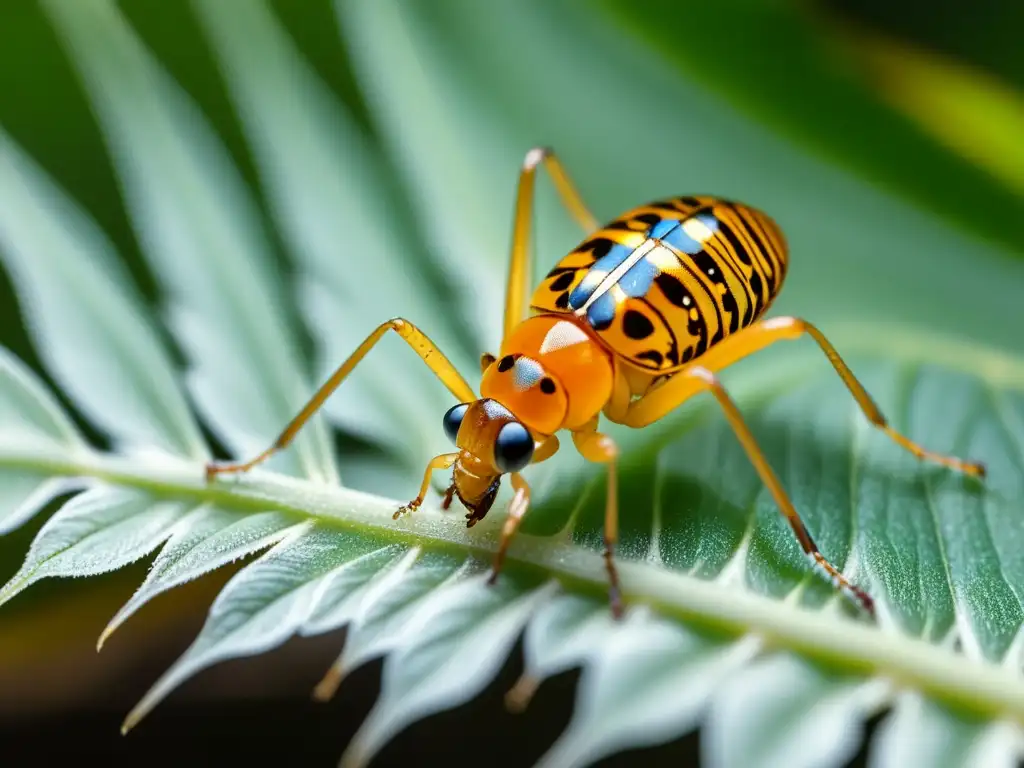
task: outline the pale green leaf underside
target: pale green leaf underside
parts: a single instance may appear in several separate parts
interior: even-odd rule
[[[251,199],[222,146],[177,85],[152,60],[116,7],[104,0],[85,0],[75,3],[43,2],[79,71],[94,106],[145,255],[170,295],[169,323],[192,365],[188,383],[204,417],[232,449],[244,453],[262,449],[267,435],[280,427],[300,408],[309,389],[298,354],[294,323],[285,313],[285,297],[272,270],[269,250]],[[297,440],[294,453],[275,459],[274,467],[322,480],[334,480],[337,475],[322,422],[317,418]]]
[[[551,143],[567,148],[598,212],[635,204],[638,198],[697,190],[710,178],[793,219],[793,251],[808,254],[822,240],[835,246],[794,274],[782,301],[814,312],[897,428],[933,449],[985,460],[991,475],[985,486],[913,459],[866,423],[826,361],[809,343],[739,364],[723,376],[823,552],[879,600],[878,625],[853,618],[829,586],[814,574],[720,413],[706,402],[641,433],[612,430],[622,445],[620,566],[629,614],[622,624],[609,619],[601,549],[604,474],[566,449],[553,461],[528,471],[536,500],[497,585],[483,583],[502,523],[500,503],[485,522],[467,531],[460,513],[427,508],[395,523],[390,512],[414,493],[423,460],[443,441],[438,421],[448,397],[395,338],[384,344],[331,402],[338,423],[389,446],[403,472],[377,461],[366,472],[392,499],[339,488],[325,431],[312,426],[264,471],[205,485],[201,463],[207,452],[155,334],[127,320],[144,309],[106,255],[79,264],[74,254],[107,252],[102,238],[73,239],[77,209],[6,141],[0,188],[37,227],[0,214],[0,247],[22,298],[40,297],[33,337],[51,374],[81,411],[123,444],[165,452],[104,455],[87,448],[40,382],[7,354],[0,363],[0,532],[22,523],[64,488],[88,486],[45,523],[18,574],[0,592],[2,603],[41,578],[102,573],[158,551],[146,581],[109,623],[101,642],[148,600],[233,560],[263,553],[234,576],[218,597],[198,638],[127,717],[130,727],[191,675],[222,660],[264,652],[290,638],[348,626],[345,647],[316,692],[325,697],[354,666],[385,655],[384,692],[344,758],[360,766],[406,724],[469,699],[488,683],[523,633],[527,667],[509,702],[522,707],[544,679],[576,665],[585,667],[573,720],[542,761],[548,766],[583,765],[624,748],[661,743],[703,724],[708,765],[837,765],[857,749],[864,720],[890,704],[894,710],[869,748],[875,766],[906,765],[908,743],[919,742],[929,765],[1002,765],[1019,755],[1024,703],[1019,657],[1024,619],[1024,532],[1016,502],[1024,488],[1024,368],[1013,312],[1024,273],[997,253],[816,164],[733,115],[595,22],[531,3],[498,5],[488,29],[468,32],[460,6],[401,8],[395,2],[337,4],[343,32],[390,162],[398,164],[408,199],[380,179],[390,165],[329,94],[266,5],[232,8],[198,0],[195,13],[215,52],[258,168],[272,218],[296,268],[297,313],[246,190],[213,133],[110,2],[46,3],[98,116],[143,251],[169,300],[169,327],[191,366],[186,381],[197,411],[238,456],[263,448],[310,394],[294,336],[301,318],[315,338],[318,377],[335,365],[373,325],[394,314],[413,314],[468,375],[477,367],[462,338],[495,346],[514,172],[540,125]],[[568,141],[596,86],[622,94],[622,109],[595,122],[589,141]],[[498,116],[487,80],[521,90],[528,114]],[[459,299],[443,306],[419,278],[436,259]],[[986,295],[986,322],[947,310],[972,292]],[[540,239],[563,251],[576,235],[564,220]],[[528,86],[551,75],[566,98],[546,99]],[[610,139],[629,128],[639,154],[609,151]],[[31,269],[34,252],[48,248],[59,269]],[[839,185],[846,206],[838,216],[821,189]],[[658,120],[634,121],[639,104],[662,104]],[[1005,353],[962,340],[990,331]],[[879,247],[865,250],[857,240],[869,220]],[[108,381],[130,380],[131,399],[122,403]],[[906,327],[909,316],[934,325],[931,336]],[[812,266],[844,290],[823,293]],[[771,189],[758,162],[779,163]],[[580,38],[552,32],[569,17]],[[530,58],[508,46],[531,39]],[[90,347],[69,357],[84,330]],[[39,189],[60,205],[40,206]],[[356,266],[371,277],[353,285]],[[973,269],[956,270],[968,251]]]
[[[191,674],[222,659],[264,651],[295,634],[312,634],[351,624],[356,663],[386,652],[385,693],[348,759],[366,759],[402,724],[468,697],[491,677],[519,632],[526,627],[527,673],[539,679],[580,663],[586,667],[576,719],[551,753],[550,764],[584,764],[620,748],[662,741],[709,719],[708,747],[716,764],[750,764],[744,749],[761,750],[766,741],[754,731],[716,743],[718,728],[730,733],[759,712],[776,718],[764,723],[765,734],[779,735],[777,754],[788,754],[801,729],[821,740],[836,764],[857,744],[848,732],[890,699],[892,679],[979,712],[983,731],[1000,719],[1024,716],[1024,690],[1013,671],[972,663],[965,655],[911,639],[918,626],[910,617],[928,609],[882,588],[891,569],[909,567],[885,549],[891,532],[862,530],[858,574],[884,605],[880,630],[844,616],[832,594],[793,554],[793,537],[754,503],[740,510],[714,494],[727,472],[741,472],[720,417],[701,408],[705,421],[659,451],[654,470],[626,470],[623,492],[645,485],[658,497],[658,536],[651,536],[650,517],[627,515],[621,568],[627,601],[635,608],[645,603],[672,620],[638,614],[619,626],[609,619],[603,597],[604,575],[599,554],[568,539],[524,535],[512,546],[512,565],[496,588],[484,587],[481,573],[496,542],[501,517],[494,515],[469,532],[455,515],[428,509],[397,523],[389,518],[394,502],[261,473],[207,487],[195,464],[138,466],[129,460],[50,449],[25,453],[5,446],[0,464],[42,474],[96,476],[104,485],[74,499],[44,527],[21,572],[5,589],[5,598],[44,575],[84,575],[131,561],[168,539],[149,579],[124,613],[159,591],[245,553],[273,545],[270,552],[240,572],[222,593],[196,643],[146,697],[130,724]],[[745,411],[766,445],[791,442],[801,427],[778,417],[790,399],[843,416],[834,430],[822,419],[815,440],[841,467],[864,462],[864,475],[931,487],[948,479],[915,462],[901,469],[901,457],[863,451],[870,437],[854,440],[841,423],[856,423],[855,412],[824,376],[814,374],[793,392],[746,404]],[[784,449],[771,455],[818,540],[827,541],[831,530],[817,499],[850,487],[847,476],[800,484]],[[738,673],[762,649],[756,638],[820,659],[842,676],[768,655],[760,673]],[[899,497],[899,514],[920,523],[962,509],[962,500],[930,502],[927,493],[915,499]],[[961,639],[983,636],[970,619],[987,609],[947,586],[947,597],[966,619],[959,629]],[[744,693],[743,683],[784,691],[794,706],[761,711]],[[984,413],[963,437],[986,457],[1002,447]],[[593,493],[574,514],[574,538],[592,540],[600,499]],[[965,384],[960,374],[930,367],[907,395]],[[885,386],[907,367],[861,363],[886,406]],[[757,566],[761,577],[727,585],[719,577],[737,557]],[[468,679],[449,689],[450,673],[436,677],[439,659],[457,656]],[[991,490],[960,490],[999,510],[1000,481]],[[1000,396],[1011,410],[1024,408],[1020,394],[973,383]],[[953,615],[926,635],[948,639],[955,630]],[[611,715],[627,700],[633,720]],[[689,484],[690,492],[665,494],[671,483]],[[755,560],[750,542],[759,537],[765,552]],[[954,562],[943,562],[953,584],[959,579]],[[568,515],[541,504],[537,516]],[[571,592],[559,595],[545,573]],[[995,461],[993,476],[1013,476]],[[734,678],[740,710],[730,703]],[[718,459],[705,460],[710,445]]]
[[[19,149],[0,131],[0,195],[13,202],[0,207],[0,256],[20,295],[22,312],[47,360],[48,367],[65,390],[72,394],[85,413],[109,434],[117,436],[121,450],[149,447],[202,459],[209,455],[197,424],[186,403],[178,377],[140,297],[135,292],[104,235],[79,207],[65,197]]]

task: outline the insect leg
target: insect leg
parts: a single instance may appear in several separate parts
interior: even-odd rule
[[[618,448],[609,436],[596,431],[596,419],[591,431],[572,432],[575,446],[581,455],[589,461],[607,464],[607,489],[604,530],[604,558],[609,580],[609,595],[612,612],[616,619],[622,616],[622,610],[619,581],[614,562],[614,550],[618,537],[618,511],[617,470],[616,461],[618,454]]]
[[[485,372],[490,365],[497,359],[493,354],[488,353],[484,353],[481,355],[480,362],[481,372]]]
[[[494,585],[503,566],[508,548],[529,506],[530,500],[530,487],[520,473],[512,473],[511,482],[515,494],[509,505],[506,517],[503,526],[499,546],[495,556],[492,570],[488,580],[488,584]]]
[[[213,462],[206,465],[206,475],[208,480],[221,473],[246,471],[288,446],[298,432],[378,341],[391,329],[404,339],[460,402],[471,402],[477,399],[472,389],[451,363],[424,333],[404,319],[395,318],[378,326],[340,366],[311,398],[301,411],[285,428],[272,445],[255,457],[245,462],[224,464]]]
[[[931,461],[958,470],[975,477],[984,477],[986,473],[984,464],[974,461],[968,461],[927,450],[892,428],[883,414],[832,345],[816,327],[805,321],[795,318],[779,318],[772,321],[773,329],[782,338],[794,338],[803,333],[810,335],[829,360],[857,402],[865,416],[873,425],[881,429],[895,442],[919,459]]]
[[[532,149],[526,154],[519,177],[514,213],[510,263],[506,295],[504,330],[506,336],[524,317],[527,310],[527,293],[531,288],[531,248],[533,205],[536,169],[543,162],[553,181],[563,203],[587,234],[597,229],[598,223],[585,204],[561,163],[550,148],[538,147]]]
[[[491,575],[489,579],[490,584],[494,583],[503,565],[508,548],[529,506],[530,498],[530,487],[520,473],[512,473],[511,478],[511,483],[515,493],[509,505]],[[549,458],[556,453],[559,448],[559,441],[556,435],[550,435],[536,449],[531,464],[539,463]]]
[[[459,452],[437,455],[427,465],[419,492],[415,498],[407,504],[399,508],[393,515],[393,519],[397,519],[403,514],[411,512],[418,508],[423,502],[429,490],[433,472],[450,468],[455,462],[459,456]]]
[[[763,482],[771,493],[777,505],[789,523],[801,546],[813,566],[821,571],[845,596],[870,614],[874,616],[874,601],[867,593],[846,579],[839,570],[824,557],[810,535],[735,404],[713,372],[702,366],[695,366],[684,370],[677,374],[695,385],[692,394],[704,390],[710,391],[721,406],[729,423]]]
[[[709,349],[699,360],[700,365],[710,371],[717,371],[777,341],[797,339],[805,334],[810,335],[824,353],[855,399],[867,419],[902,447],[920,459],[927,460],[956,469],[972,476],[985,477],[985,467],[981,462],[968,461],[927,450],[892,428],[878,407],[832,345],[816,327],[801,319],[790,317],[780,317],[762,321],[728,337]],[[693,383],[677,374],[631,405],[623,422],[633,426],[642,426],[657,420],[676,407],[693,392]]]

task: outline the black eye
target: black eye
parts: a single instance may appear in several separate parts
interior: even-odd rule
[[[534,441],[532,436],[524,426],[517,422],[510,422],[501,428],[498,434],[494,448],[495,462],[498,469],[505,473],[520,471],[530,463],[534,450]]]
[[[468,404],[462,403],[454,406],[447,411],[443,417],[443,426],[445,433],[451,442],[455,443],[464,416],[468,408]]]

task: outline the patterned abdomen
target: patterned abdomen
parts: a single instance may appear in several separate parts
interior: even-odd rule
[[[778,227],[767,215],[744,205],[712,197],[679,197],[634,208],[596,232],[558,263],[533,294],[530,307],[537,312],[573,313],[586,321],[606,345],[625,361],[650,372],[662,374],[678,368],[697,357],[727,335],[751,324],[767,309],[781,288],[787,265],[786,243]]]

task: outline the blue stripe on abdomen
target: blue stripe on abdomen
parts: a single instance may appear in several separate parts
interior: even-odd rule
[[[584,278],[580,283],[571,293],[569,297],[569,306],[573,309],[578,309],[583,306],[607,275],[626,260],[635,249],[629,245],[616,244],[610,248],[606,254],[600,258],[592,265]]]
[[[616,314],[616,301],[611,292],[606,292],[595,300],[587,310],[587,319],[591,326],[596,330],[603,330],[610,326]]]

